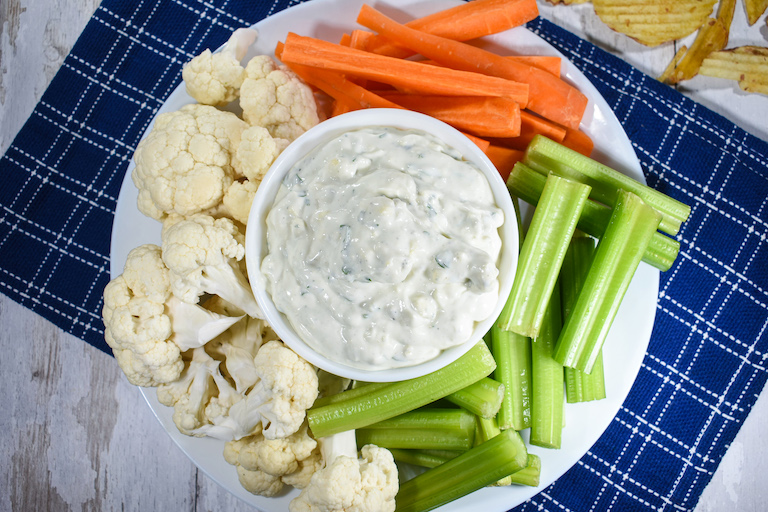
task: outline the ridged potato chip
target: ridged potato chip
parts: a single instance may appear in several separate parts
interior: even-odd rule
[[[721,50],[726,47],[729,37],[730,28],[734,15],[736,0],[721,0],[718,9],[717,18],[707,20],[697,33],[696,37],[689,50],[682,54],[679,50],[672,62],[667,68],[659,79],[665,83],[672,84],[693,78],[697,73],[702,62],[710,53]]]
[[[746,10],[748,19],[749,25],[754,25],[762,15],[768,7],[768,0],[744,0]]]
[[[704,24],[713,10],[717,0],[592,0],[593,6],[598,17],[611,28],[630,37],[647,46],[656,46],[662,43],[682,38],[692,33]]]
[[[700,75],[735,80],[744,91],[764,94],[768,95],[768,48],[755,46],[744,46],[736,48],[714,52],[704,59],[699,70]]]

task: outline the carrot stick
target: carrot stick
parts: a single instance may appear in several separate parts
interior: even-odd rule
[[[525,152],[521,150],[517,150],[493,144],[491,144],[485,152],[488,157],[495,166],[504,180],[506,182],[515,164],[523,159]]]
[[[490,145],[490,141],[483,139],[465,132],[461,132],[474,143],[486,154],[489,149]]]
[[[386,99],[408,109],[420,112],[439,119],[457,128],[481,137],[517,137],[520,133],[520,107],[515,101],[501,97],[476,97],[421,95],[393,92],[385,92],[380,95]]]
[[[528,86],[506,79],[486,76],[478,73],[431,66],[412,61],[377,55],[327,42],[319,39],[289,33],[285,41],[281,59],[285,64],[296,64],[334,70],[346,74],[350,74],[427,94],[463,96],[505,96],[515,100],[523,106],[527,103]]]
[[[330,117],[334,117],[351,111],[356,110],[353,105],[349,102],[336,99],[333,103],[330,114]]]
[[[557,142],[561,142],[565,136],[566,132],[566,128],[534,114],[528,111],[521,111],[521,132],[544,135]]]
[[[565,136],[561,143],[565,146],[578,152],[586,156],[590,156],[594,146],[593,140],[585,133],[579,130],[568,128],[567,127]]]
[[[539,68],[559,78],[561,70],[561,58],[556,56],[522,55],[509,55],[504,57],[504,58],[517,61],[526,64]],[[422,60],[418,62],[422,62],[428,64],[441,66],[443,65],[432,60]]]
[[[427,16],[410,21],[406,25],[411,28],[457,41],[465,41],[501,32],[521,25],[536,18],[539,14],[536,0],[474,0],[448,9],[442,10]],[[375,53],[403,58],[413,55],[413,51],[398,45],[379,35],[367,39],[365,50]]]
[[[356,49],[365,50],[367,46],[370,39],[375,36],[372,32],[362,30],[358,29],[354,29],[351,34],[351,41],[349,46]]]
[[[344,103],[349,110],[355,110],[365,108],[404,108],[370,91],[348,79],[343,75],[332,71],[293,64],[288,64],[289,68],[307,83],[319,89],[336,100]]]
[[[345,46],[351,46],[352,40],[352,36],[348,33],[344,33],[341,37],[339,43],[340,45]]]
[[[364,3],[357,18],[359,24],[376,31],[401,45],[406,46],[429,58],[455,69],[467,71],[474,71],[488,75],[530,84],[528,108],[540,115],[567,127],[578,128],[587,104],[586,96],[562,80],[536,67],[505,58],[482,49],[463,43],[418,31],[397,23]]]

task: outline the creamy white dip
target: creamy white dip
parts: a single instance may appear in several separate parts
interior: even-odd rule
[[[501,246],[499,228],[503,223],[503,212],[496,204],[488,181],[479,169],[441,141],[425,132],[384,127],[373,127],[345,133],[313,150],[287,173],[267,218],[268,254],[261,263],[268,294],[306,343],[329,359],[357,368],[384,369],[414,365],[436,357],[441,351],[469,340],[476,324],[489,317],[499,298],[498,263]]]

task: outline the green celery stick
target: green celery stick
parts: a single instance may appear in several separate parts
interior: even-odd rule
[[[396,461],[407,463],[426,468],[434,468],[460,455],[464,451],[450,450],[432,450],[410,449],[395,449],[391,448],[389,449]]]
[[[565,367],[565,373],[566,395],[568,403],[575,403],[599,400],[606,398],[606,393],[604,377],[604,371],[602,351],[600,351],[589,374],[574,368]]]
[[[472,413],[463,409],[420,408],[367,426],[366,429],[378,429],[383,430],[404,428],[415,429],[440,429],[455,430],[463,432],[473,431],[475,423],[475,415]]]
[[[572,240],[563,263],[560,276],[562,309],[564,320],[570,316],[594,258],[595,244],[593,239],[578,231]],[[606,395],[601,351],[592,370],[589,374],[573,368],[565,368],[566,398],[568,403],[582,402],[603,399]]]
[[[367,444],[373,444],[384,448],[413,449],[430,449],[467,450],[473,446],[475,434],[473,429],[468,432],[443,428],[414,428],[380,429],[363,428],[355,430],[356,438],[358,446],[363,446]]]
[[[499,426],[495,418],[486,419],[478,416],[476,417],[477,423],[474,446],[476,446],[493,438],[501,433]],[[504,486],[511,485],[512,482],[510,476],[506,476],[490,485],[495,486]]]
[[[497,417],[499,427],[504,430],[512,428],[518,431],[530,427],[530,386],[531,364],[531,339],[510,331],[503,331],[496,322],[491,330],[492,353],[497,363],[497,367],[493,374],[494,379],[504,384],[504,396]]]
[[[460,455],[401,484],[396,499],[396,512],[422,512],[429,511],[491,484],[526,467],[528,462],[527,451],[520,435],[515,430],[506,430],[484,443],[470,449]]]
[[[488,418],[494,417],[500,408],[505,391],[504,385],[493,379],[486,377],[460,390],[450,394],[444,397],[450,402],[463,408],[472,413]]]
[[[651,238],[658,226],[661,215],[632,192],[620,191],[607,229],[596,250],[593,262],[571,313],[565,322],[555,349],[555,359],[563,364],[589,373],[592,369],[621,302]]]
[[[533,338],[537,336],[569,242],[574,231],[582,209],[589,195],[590,187],[586,185],[550,174],[547,178],[539,203],[536,208],[520,252],[515,278],[510,295],[498,321],[500,328]]]
[[[560,290],[558,284],[553,292],[540,335],[532,340],[531,420],[530,443],[537,446],[559,449],[561,445],[562,430],[564,425],[564,377],[563,366],[553,358],[554,347],[562,326],[562,320]]]
[[[538,202],[546,180],[546,176],[537,172],[521,162],[518,161],[509,177],[507,184],[511,194],[535,206]],[[679,254],[680,243],[659,232],[655,232],[652,237],[648,247],[643,255],[643,261],[662,271],[669,270]],[[611,209],[592,201],[587,201],[577,224],[578,229],[598,239],[603,235],[611,215]]]
[[[409,380],[390,383],[384,386],[377,386],[370,392],[347,399],[342,396],[351,391],[345,391],[336,395],[338,402],[311,408],[306,412],[310,428],[315,438],[325,437],[343,431],[361,428],[415,409],[435,401],[478,381],[492,373],[496,366],[494,359],[484,342],[480,341],[465,354],[452,363],[429,374]]]
[[[613,208],[618,198],[618,190],[625,190],[638,195],[645,203],[659,212],[662,216],[659,226],[660,230],[671,235],[677,235],[682,224],[690,215],[690,207],[611,168],[541,135],[536,135],[527,147],[523,162],[544,175],[553,172],[557,175],[588,184],[593,188],[590,197]]]
[[[523,469],[512,474],[509,478],[512,484],[523,485],[534,487],[538,486],[540,481],[541,467],[541,460],[539,456],[529,453],[528,456],[527,466]]]
[[[448,395],[444,399],[466,409],[470,412],[488,417],[495,415],[500,407],[504,389],[500,383],[487,377],[462,389]],[[390,384],[388,383],[377,383],[357,382],[354,388],[341,393],[320,398],[315,401],[314,407],[318,407],[336,403],[355,397],[359,397],[371,391],[378,390]],[[490,341],[490,331],[487,336]]]

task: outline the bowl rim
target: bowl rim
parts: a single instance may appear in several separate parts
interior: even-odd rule
[[[321,122],[291,142],[275,160],[266,173],[256,192],[249,215],[245,235],[245,260],[252,290],[266,320],[284,343],[300,356],[318,368],[341,377],[370,382],[392,382],[410,379],[436,371],[457,359],[483,338],[499,315],[511,290],[517,266],[519,237],[516,207],[503,179],[486,154],[462,132],[437,119],[414,111],[384,108],[372,108],[345,113]],[[499,270],[499,300],[488,319],[477,323],[469,340],[461,344],[444,350],[434,358],[418,364],[390,369],[368,370],[337,362],[321,354],[301,339],[285,316],[279,312],[266,289],[266,279],[261,271],[261,262],[267,253],[266,232],[266,218],[285,175],[296,162],[320,145],[345,132],[371,126],[386,126],[409,130],[419,130],[436,136],[478,167],[487,178],[497,205],[504,213],[504,222],[499,229],[502,245],[497,266]]]

